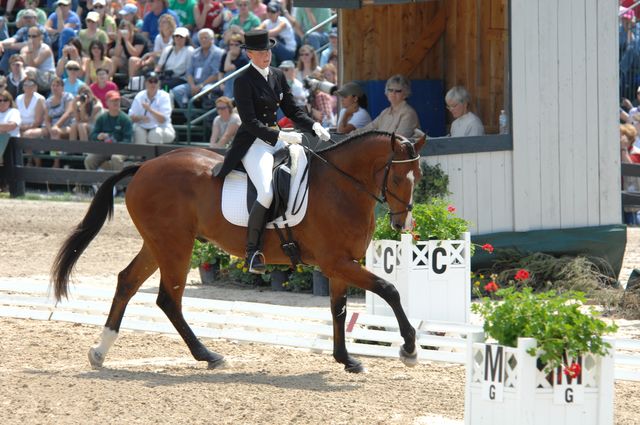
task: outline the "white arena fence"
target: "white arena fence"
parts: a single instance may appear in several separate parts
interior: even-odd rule
[[[235,301],[226,301],[183,297],[183,310],[185,318],[198,337],[244,342],[254,342],[307,349],[317,352],[332,352],[332,319],[329,309],[297,307]],[[70,299],[55,304],[48,285],[23,278],[0,282],[0,317],[59,321],[104,326],[115,290],[83,285],[72,286]],[[349,310],[346,322],[347,349],[353,354],[378,357],[398,358],[398,351],[402,341],[395,318]],[[417,342],[422,348],[419,352],[418,361],[435,361],[459,364],[466,364],[467,334],[482,331],[481,327],[465,324],[411,320],[417,332]],[[156,293],[138,292],[129,303],[120,329],[177,335],[176,331],[163,312],[155,305]],[[615,352],[615,379],[640,381],[640,340],[616,339]]]

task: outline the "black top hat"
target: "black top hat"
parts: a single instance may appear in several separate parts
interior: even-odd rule
[[[245,43],[241,46],[248,50],[269,50],[273,48],[277,43],[275,39],[269,38],[267,30],[259,29],[246,32],[244,35]]]

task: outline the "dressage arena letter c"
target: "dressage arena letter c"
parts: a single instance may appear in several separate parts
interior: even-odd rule
[[[439,262],[438,261],[438,257],[440,256],[444,256],[448,255],[446,249],[442,247],[438,247],[433,250],[432,257],[432,271],[437,274],[442,274],[446,271],[447,267],[446,264],[442,264],[439,268],[438,266]]]
[[[390,247],[386,247],[383,253],[383,264],[384,270],[386,274],[391,274],[393,271],[395,258],[393,249]],[[388,261],[391,256],[392,261]]]

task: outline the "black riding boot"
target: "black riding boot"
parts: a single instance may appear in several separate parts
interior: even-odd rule
[[[259,274],[265,273],[264,255],[261,252],[263,242],[262,237],[266,222],[266,217],[268,209],[264,207],[256,200],[250,212],[248,223],[247,238],[246,263],[248,266],[249,272]]]

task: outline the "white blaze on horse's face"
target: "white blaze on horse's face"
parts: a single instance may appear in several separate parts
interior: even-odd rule
[[[413,170],[412,170],[407,173],[407,174],[406,178],[410,181],[411,185],[411,194],[409,202],[410,205],[414,204],[413,203],[413,193],[415,182],[415,178]],[[413,223],[412,214],[410,210],[407,214],[403,227],[403,231],[407,231],[412,230],[412,221]]]

